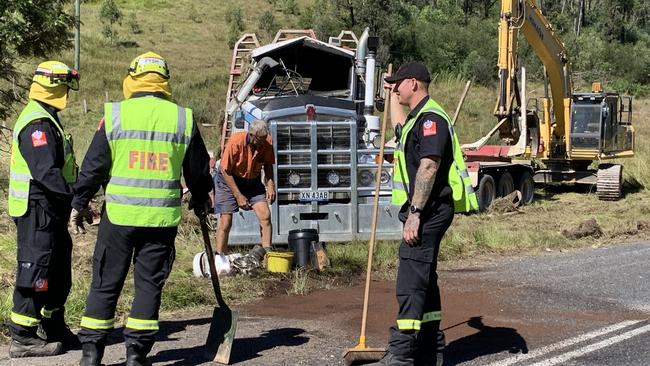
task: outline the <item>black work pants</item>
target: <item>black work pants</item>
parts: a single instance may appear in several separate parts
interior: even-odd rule
[[[52,311],[63,311],[64,306],[71,288],[71,259],[72,243],[70,235],[67,229],[67,220],[58,219],[43,208],[42,203],[36,200],[30,200],[27,213],[23,216],[14,219],[17,229],[17,262],[16,281],[13,296],[13,304],[11,320],[8,324],[12,333],[20,336],[35,336],[38,324],[44,315],[49,318]]]
[[[429,364],[427,360],[434,360],[436,351],[441,352],[444,347],[444,335],[440,329],[441,309],[441,303],[440,292],[437,281],[437,259],[441,240],[453,220],[454,209],[452,203],[445,201],[436,204],[431,210],[421,217],[420,243],[412,247],[403,242],[400,246],[400,256],[396,287],[396,292],[399,309],[397,320],[397,324],[390,329],[389,350],[392,354],[416,358],[416,364]]]
[[[129,317],[124,329],[126,347],[133,346],[147,353],[153,345],[158,328],[158,316],[163,286],[170,273],[175,255],[174,241],[177,233],[177,227],[152,228],[123,226],[112,224],[104,211],[98,231],[98,236],[93,259],[93,275],[91,287],[87,299],[85,312],[78,335],[82,343],[104,343],[106,338],[113,328],[116,305],[131,263],[134,263],[134,280],[135,294]]]

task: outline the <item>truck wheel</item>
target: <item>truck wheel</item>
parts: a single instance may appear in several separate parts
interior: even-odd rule
[[[521,194],[521,204],[527,205],[533,202],[534,196],[534,182],[533,177],[531,173],[527,171],[522,173],[519,179],[517,188]]]
[[[499,181],[497,189],[497,193],[499,197],[504,197],[513,192],[514,190],[514,181],[512,175],[508,172],[504,172],[499,179]]]
[[[480,180],[478,187],[477,193],[479,206],[479,211],[482,212],[486,211],[490,206],[495,198],[496,194],[496,187],[495,182],[492,176],[485,174]]]

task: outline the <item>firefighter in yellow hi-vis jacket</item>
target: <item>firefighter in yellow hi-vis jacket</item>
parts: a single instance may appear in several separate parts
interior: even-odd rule
[[[77,173],[71,138],[65,134],[57,113],[66,107],[69,89],[78,90],[79,76],[75,70],[58,61],[47,61],[38,65],[31,84],[28,103],[18,118],[14,128],[11,152],[8,209],[17,226],[17,269],[12,311],[8,325],[12,339],[9,352],[11,358],[57,355],[65,348],[78,347],[78,340],[64,323],[64,305],[71,289],[71,257],[72,243],[67,228],[73,184]],[[40,324],[45,334],[46,340],[39,338],[36,333]]]
[[[181,216],[181,173],[193,197],[195,210],[205,210],[208,205],[208,194],[212,189],[212,180],[209,171],[209,156],[190,109],[179,106],[171,101],[171,90],[168,83],[170,76],[166,61],[156,53],[148,52],[133,59],[123,84],[125,101],[105,104],[104,115],[83,162],[72,205],[73,213],[84,209],[101,185],[105,184],[105,204],[99,228],[93,263],[93,277],[79,334],[82,345],[81,365],[100,365],[107,336],[113,328],[116,305],[131,263],[134,263],[135,296],[124,330],[127,353],[126,365],[133,366],[147,364],[146,358],[153,345],[159,327],[158,314],[163,286],[171,270],[175,252],[174,243]]]

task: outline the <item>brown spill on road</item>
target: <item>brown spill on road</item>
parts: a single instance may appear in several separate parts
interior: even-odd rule
[[[461,271],[439,271],[443,303],[443,316],[442,327],[445,331],[449,352],[459,354],[457,360],[462,361],[503,351],[516,353],[532,346],[537,347],[624,320],[637,319],[643,315],[626,312],[617,314],[610,311],[587,311],[569,308],[559,311],[542,311],[534,304],[518,301],[538,290],[529,288],[505,287],[492,280],[480,279],[480,270]],[[317,292],[304,296],[282,296],[264,299],[258,302],[240,307],[245,315],[285,319],[324,320],[349,334],[350,347],[356,344],[359,332],[363,294],[363,283],[352,287]],[[394,282],[374,281],[371,285],[368,325],[368,345],[372,347],[385,347],[388,339],[388,328],[394,324],[397,310]],[[461,354],[469,352],[472,356],[468,358]]]

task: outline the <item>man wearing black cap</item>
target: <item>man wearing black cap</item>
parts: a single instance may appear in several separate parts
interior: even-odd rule
[[[427,95],[431,75],[422,63],[409,62],[402,65],[395,74],[386,78],[384,87],[391,90],[391,120],[395,129],[398,145],[394,154],[394,169],[392,203],[401,206],[399,217],[404,224],[402,242],[399,249],[399,266],[396,284],[396,292],[399,309],[396,326],[391,327],[388,351],[378,365],[442,365],[442,351],[444,347],[444,335],[440,330],[441,308],[440,293],[437,283],[436,267],[440,241],[453,220],[454,205],[448,177],[454,158],[451,124],[449,118],[442,108]],[[410,111],[407,115],[402,106],[408,106]]]

